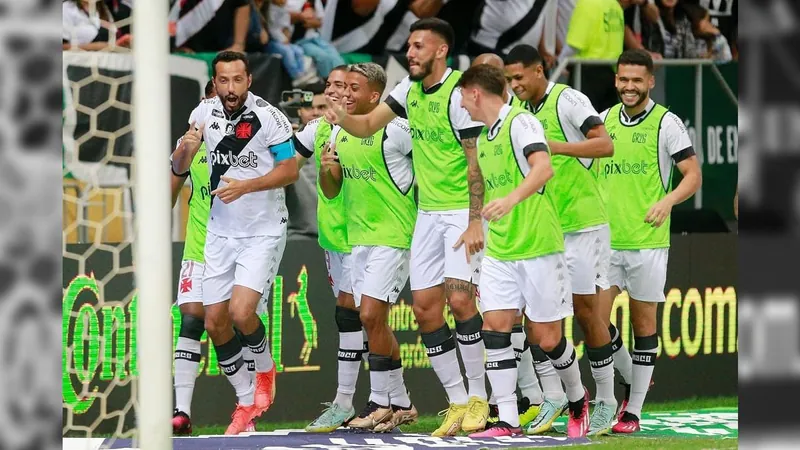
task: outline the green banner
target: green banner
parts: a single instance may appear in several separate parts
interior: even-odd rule
[[[738,108],[726,93],[720,81],[713,72],[711,67],[703,67],[702,72],[702,129],[698,131],[695,107],[696,95],[696,67],[674,67],[670,66],[664,73],[665,104],[684,121],[694,141],[696,150],[702,150],[698,156],[702,162],[703,172],[703,185],[699,200],[691,199],[675,208],[685,210],[699,208],[714,210],[725,220],[734,220],[733,209],[733,201],[738,178]],[[738,96],[738,64],[730,63],[717,66],[730,89]],[[675,178],[675,186],[680,179],[679,173]]]

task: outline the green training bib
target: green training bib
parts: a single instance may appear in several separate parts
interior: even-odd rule
[[[564,241],[557,215],[551,196],[549,185],[518,204],[504,217],[497,221],[490,222],[486,248],[486,255],[499,260],[509,261],[524,260],[564,251]],[[494,139],[489,139],[487,128],[483,130],[478,143],[478,158],[485,185],[485,203],[507,196],[522,183],[529,166],[520,167],[513,148],[511,138],[511,123],[518,114],[531,114],[518,106],[512,108]]]

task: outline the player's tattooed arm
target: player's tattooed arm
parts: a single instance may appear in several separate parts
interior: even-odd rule
[[[470,221],[476,220],[481,221],[481,211],[483,207],[485,188],[477,157],[477,137],[469,137],[461,140],[461,144],[467,160],[468,171],[467,175],[468,179],[469,197],[470,202],[469,215]]]
[[[463,137],[460,142],[465,153],[468,168],[467,173],[469,196],[469,222],[467,228],[462,234],[454,246],[454,249],[464,245],[467,262],[471,262],[471,256],[483,250],[484,244],[483,225],[481,213],[483,207],[484,197],[484,184],[477,157],[477,136]]]

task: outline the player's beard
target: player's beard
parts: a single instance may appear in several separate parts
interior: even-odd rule
[[[434,60],[432,59],[425,63],[417,61],[419,72],[416,74],[410,73],[409,78],[413,81],[420,81],[432,73]]]
[[[645,101],[649,98],[649,90],[641,91],[633,89],[625,89],[621,90],[618,90],[618,96],[623,104],[626,108],[635,108],[641,105]],[[638,96],[634,104],[630,104],[626,103],[624,92],[635,92]]]
[[[242,108],[247,97],[248,93],[246,92],[240,96],[230,93],[224,96],[222,94],[218,94],[218,98],[219,97],[225,109],[229,113],[233,113],[237,111]]]

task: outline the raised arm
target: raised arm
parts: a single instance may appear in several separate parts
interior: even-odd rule
[[[333,124],[337,124],[349,133],[360,138],[365,138],[373,135],[379,130],[385,127],[397,116],[393,110],[384,102],[379,105],[369,113],[364,115],[349,115],[342,106],[327,99],[328,104],[328,108],[326,112],[326,119]]]

